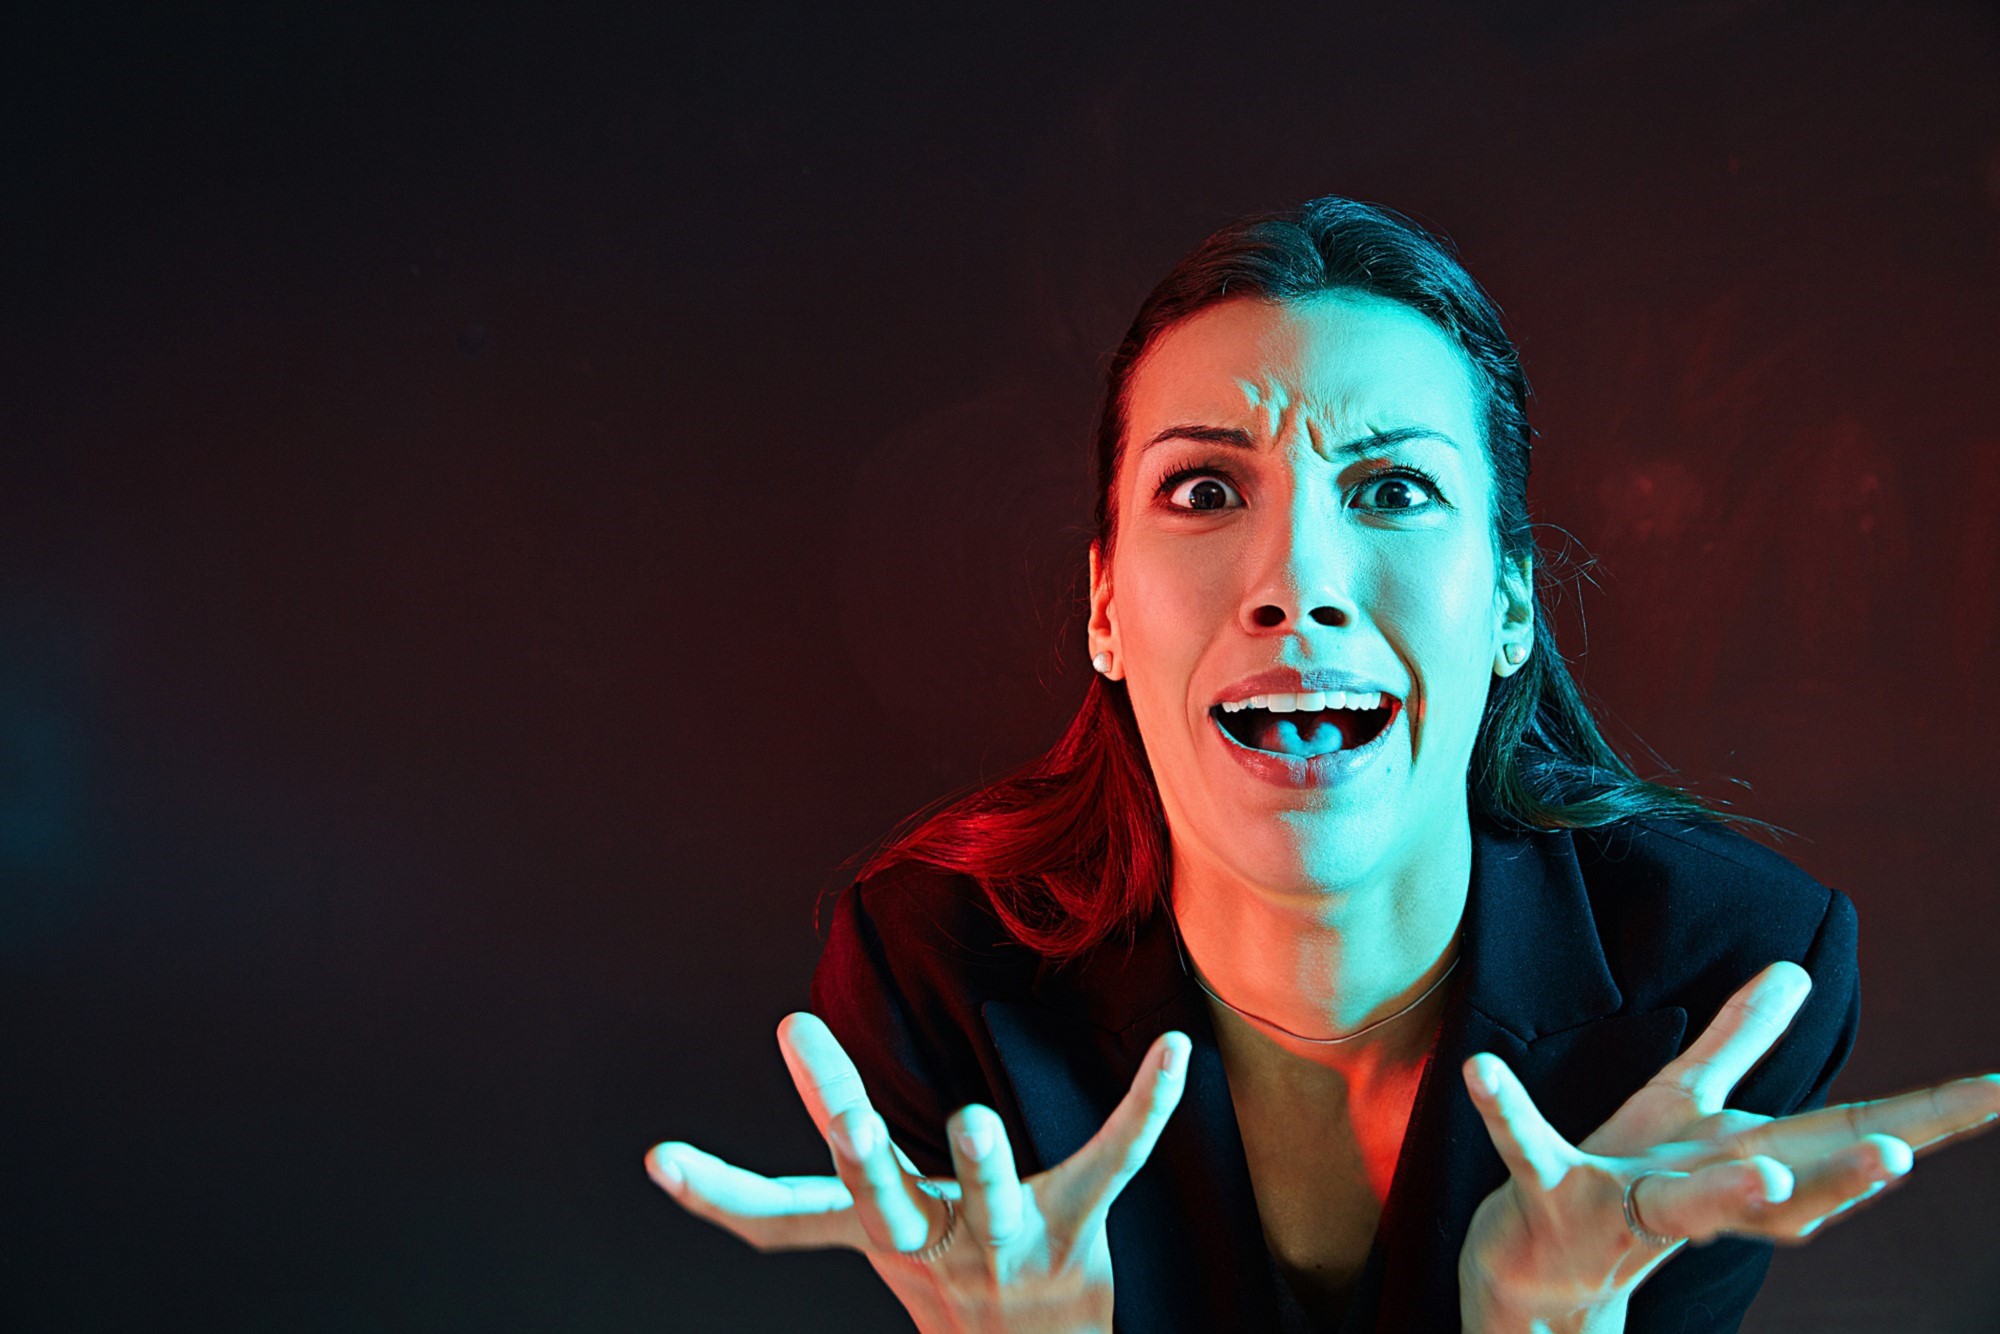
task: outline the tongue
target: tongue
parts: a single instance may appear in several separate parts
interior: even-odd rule
[[[1338,752],[1344,745],[1341,730],[1325,712],[1287,715],[1271,715],[1254,731],[1253,744],[1260,749],[1297,757],[1310,757]]]

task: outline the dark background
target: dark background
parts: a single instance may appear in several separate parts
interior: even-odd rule
[[[1841,1094],[1862,1097],[1999,1063],[1994,655],[2000,647],[2000,347],[2000,22],[1974,3],[1433,4],[874,11],[762,6],[724,18],[595,18],[557,9],[427,17],[352,8],[38,6],[0,39],[0,923],[7,1169],[0,1322],[16,1330],[858,1330],[896,1327],[898,1309],[855,1255],[763,1257],[682,1214],[641,1175],[642,1150],[675,1136],[771,1172],[824,1168],[771,1037],[815,961],[814,897],[902,815],[1046,746],[1081,696],[1087,438],[1099,366],[1146,288],[1183,249],[1230,216],[1331,191],[1388,202],[1449,231],[1508,312],[1539,394],[1535,506],[1573,565],[1559,616],[1567,648],[1622,739],[1642,738],[1695,789],[1799,832],[1782,850],[1860,905],[1866,1011]],[[1776,1264],[1752,1330],[2000,1329],[2000,1138],[1927,1161],[1904,1190]]]

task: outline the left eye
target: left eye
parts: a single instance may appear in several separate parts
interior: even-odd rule
[[[1408,511],[1425,508],[1437,499],[1435,489],[1424,479],[1402,473],[1389,473],[1370,479],[1356,489],[1356,502],[1366,508],[1390,512]],[[1375,497],[1371,504],[1366,498],[1371,495]]]

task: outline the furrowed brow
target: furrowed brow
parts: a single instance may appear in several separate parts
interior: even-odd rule
[[[1461,448],[1458,442],[1446,433],[1427,426],[1413,425],[1373,433],[1337,447],[1335,453],[1345,455],[1359,454],[1417,440],[1435,440],[1457,451]]]
[[[1253,451],[1257,446],[1247,430],[1195,424],[1181,424],[1167,427],[1151,438],[1141,450],[1148,449],[1157,444],[1176,439]],[[1338,455],[1349,456],[1387,448],[1414,440],[1436,440],[1455,450],[1461,448],[1456,440],[1445,433],[1426,426],[1406,426],[1367,435],[1336,447],[1333,452]]]

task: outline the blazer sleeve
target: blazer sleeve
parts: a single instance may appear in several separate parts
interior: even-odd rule
[[[1792,1026],[1764,1061],[1740,1083],[1728,1105],[1776,1117],[1822,1107],[1855,1042],[1860,1017],[1856,913],[1850,900],[1838,891],[1830,891],[1825,913],[1799,961],[1813,979],[1813,989]],[[1724,1238],[1704,1246],[1687,1248],[1667,1262],[1635,1295],[1628,1313],[1627,1334],[1707,1334],[1738,1329],[1764,1280],[1775,1247],[1754,1239]]]
[[[810,984],[811,1008],[827,1025],[853,1061],[875,1109],[882,1115],[894,1140],[926,1176],[950,1175],[953,1169],[945,1138],[945,1123],[952,1109],[945,1106],[938,1054],[928,1048],[910,1003],[890,967],[878,927],[863,905],[860,884],[842,891],[833,914],[829,936]]]

